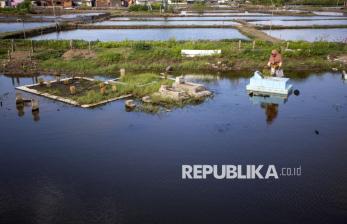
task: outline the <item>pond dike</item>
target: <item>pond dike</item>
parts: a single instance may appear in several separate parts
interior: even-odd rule
[[[271,36],[265,33],[258,29],[257,30],[257,26],[253,25],[250,24],[243,20],[237,20],[235,21],[241,24],[237,26],[234,26],[243,34],[247,36],[252,39],[259,40],[268,41],[274,43],[280,42],[283,41],[279,39]]]
[[[290,26],[272,25],[273,26],[267,25],[257,25],[256,28],[261,30],[264,29],[280,30],[281,29],[325,29],[342,28],[347,28],[347,25],[316,25],[298,26]]]
[[[27,29],[23,33],[23,30],[19,30],[14,32],[8,32],[0,33],[0,39],[19,39],[24,38],[24,33],[26,38],[40,35],[55,32],[77,29],[79,23],[84,24],[102,21],[108,19],[111,15],[108,13],[104,13],[98,15],[78,17],[70,19],[63,19],[63,22],[59,19],[58,25],[54,25],[41,27],[37,27],[32,29]],[[19,17],[26,22],[55,22],[55,19],[51,18],[34,18],[30,16],[21,17],[11,16],[0,20],[0,22],[16,22]]]
[[[107,19],[110,18],[110,13],[102,13],[98,15],[83,15],[83,13],[79,16],[68,18],[64,18],[60,16],[68,15],[70,14],[65,14],[57,15],[56,18],[51,18],[52,14],[39,14],[19,15],[1,15],[0,22],[18,22],[18,19],[27,22],[53,22],[57,21],[61,23],[62,22],[80,22],[89,23]],[[74,14],[77,15],[79,14]]]
[[[102,25],[84,24],[78,24],[76,25],[78,29],[161,29],[180,28],[236,28],[236,25],[137,25],[110,25]]]
[[[23,30],[13,32],[1,33],[0,35],[0,39],[23,39],[24,37],[24,32],[25,34],[25,38],[36,36],[49,33],[62,31],[67,30],[72,30],[77,28],[76,24],[70,23],[68,24],[59,24],[58,26],[54,25],[49,26],[41,27],[25,30],[25,32],[21,31]]]

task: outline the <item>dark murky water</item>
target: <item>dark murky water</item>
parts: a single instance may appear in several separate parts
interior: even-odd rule
[[[42,22],[26,22],[23,24],[22,22],[18,22],[16,23],[0,23],[0,32],[8,32],[19,31],[25,29],[25,30],[30,29],[41,27],[50,26],[50,25],[54,25],[54,23]]]
[[[301,92],[299,96],[290,96],[287,102],[276,101],[259,104],[259,99],[251,98],[244,91],[249,78],[231,76],[186,76],[191,80],[203,83],[215,93],[215,97],[200,105],[187,107],[158,115],[124,112],[124,102],[114,102],[95,109],[82,109],[27,94],[27,97],[39,98],[41,107],[39,115],[32,115],[30,108],[25,108],[24,112],[17,112],[14,102],[15,96],[14,86],[36,82],[31,78],[13,79],[0,75],[0,93],[2,104],[0,108],[0,166],[0,223],[214,223],[345,223],[347,216],[347,155],[346,144],[347,122],[347,84],[342,81],[340,75],[325,73],[292,80],[293,86]],[[266,181],[256,180],[181,180],[181,164],[275,164],[280,167],[302,167],[302,177],[289,177]]]
[[[311,42],[318,41],[342,42],[347,42],[347,28],[327,28],[325,29],[291,29],[269,30],[264,30],[266,33],[277,38],[287,40],[303,40]]]
[[[99,29],[95,30],[79,29],[75,30],[50,33],[39,36],[31,38],[35,40],[58,39],[79,39],[91,41],[93,40],[108,41],[137,40],[166,40],[174,38],[177,40],[209,40],[232,39],[241,39],[248,40],[248,38],[240,33],[238,30],[230,28],[177,28],[161,29]]]

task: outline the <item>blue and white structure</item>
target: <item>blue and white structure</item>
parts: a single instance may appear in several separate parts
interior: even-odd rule
[[[273,94],[282,95],[288,95],[291,93],[292,89],[293,88],[291,84],[289,84],[289,78],[271,77],[267,77],[262,75],[259,71],[254,72],[254,76],[250,78],[250,82],[246,87],[247,91],[256,95],[269,95]]]

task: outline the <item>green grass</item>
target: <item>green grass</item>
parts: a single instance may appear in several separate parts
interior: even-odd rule
[[[131,75],[127,75],[121,79],[121,83],[113,84],[106,84],[105,87],[106,88],[104,93],[101,93],[99,84],[100,85],[101,81],[92,81],[76,79],[69,82],[69,84],[59,83],[52,83],[50,88],[44,85],[42,85],[31,87],[39,91],[66,98],[71,99],[81,104],[90,104],[97,103],[101,101],[125,95],[132,94],[133,97],[140,98],[144,96],[154,94],[152,93],[157,92],[162,84],[168,85],[172,85],[173,81],[160,78],[159,75],[151,73],[143,73],[145,74]],[[76,87],[76,93],[71,95],[70,91],[70,86],[72,85]],[[116,91],[112,90],[112,85],[116,85]]]
[[[36,68],[39,72],[56,73],[92,75],[113,75],[118,74],[120,68],[124,68],[128,71],[150,70],[159,71],[164,71],[168,65],[172,65],[176,71],[181,70],[199,71],[216,70],[215,68],[211,68],[211,64],[216,64],[221,61],[227,66],[229,70],[251,70],[260,69],[266,64],[272,49],[276,49],[281,50],[284,58],[284,69],[300,69],[301,67],[305,69],[329,69],[336,64],[326,61],[327,55],[336,56],[346,54],[347,50],[347,45],[342,43],[315,42],[311,43],[301,41],[297,42],[290,42],[289,47],[292,51],[285,51],[286,46],[286,42],[276,43],[277,44],[261,41],[256,41],[255,50],[252,46],[252,42],[243,41],[241,50],[238,49],[238,42],[229,40],[213,41],[177,41],[172,39],[167,41],[132,41],[110,42],[91,42],[91,50],[96,54],[95,58],[73,58],[65,61],[62,57],[63,53],[69,50],[69,41],[33,41],[34,49],[34,53],[33,58],[37,61],[38,67]],[[223,53],[219,56],[208,57],[186,58],[181,56],[181,49],[221,49]],[[9,40],[0,40],[0,60],[7,59],[7,52],[11,46]],[[30,50],[30,41],[15,40],[16,50]],[[88,42],[84,41],[73,41],[74,49],[88,49]],[[301,66],[302,62],[306,65]],[[3,66],[1,62],[0,67]]]

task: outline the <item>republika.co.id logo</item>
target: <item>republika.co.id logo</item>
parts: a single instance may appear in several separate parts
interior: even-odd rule
[[[278,179],[283,176],[301,176],[302,174],[301,166],[292,168],[284,167],[278,168],[274,165],[212,165],[182,165],[182,179],[205,179],[209,178],[220,179],[265,179],[263,180],[272,179]]]

